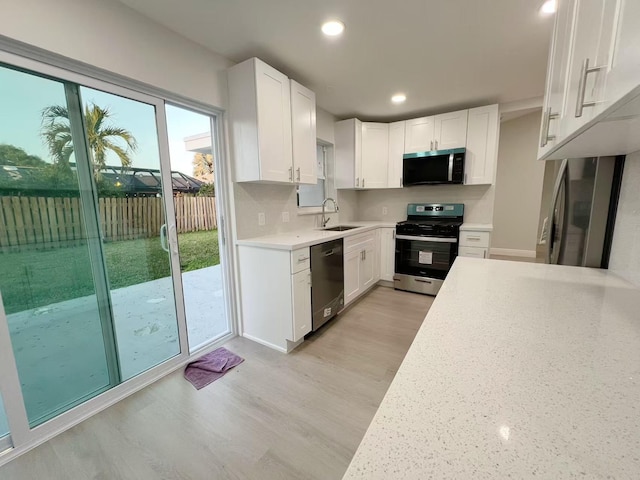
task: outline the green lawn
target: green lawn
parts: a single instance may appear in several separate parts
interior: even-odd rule
[[[50,250],[34,251],[0,254],[0,288],[7,313],[13,313],[95,293],[92,278],[87,246],[80,246]],[[154,238],[105,243],[104,249],[111,290],[168,276],[170,271],[168,253],[161,249],[159,238]],[[217,230],[179,234],[181,265],[183,272],[195,270],[220,263]]]

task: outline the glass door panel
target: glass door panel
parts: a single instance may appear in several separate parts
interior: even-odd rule
[[[215,163],[211,127],[211,117],[168,104],[166,109],[172,176],[174,188],[174,200],[186,318],[190,352],[195,350],[230,332],[230,323],[227,315],[223,268],[221,256],[224,252],[221,245],[218,229],[218,207],[215,192]]]
[[[111,327],[108,305],[94,284],[101,271],[91,244],[96,219],[92,198],[92,185],[82,181],[75,164],[74,149],[75,145],[69,120],[68,85],[0,66],[0,170],[0,283],[10,335],[29,422],[33,427],[118,383],[117,365],[111,343],[104,335]]]
[[[0,454],[8,449],[12,448],[12,445],[8,423],[2,399],[2,395],[0,395]]]
[[[162,195],[161,169],[155,107],[148,104],[81,86],[80,91],[84,107],[85,125],[93,163],[93,173],[97,187],[100,219],[106,265],[122,379],[126,380],[180,353],[176,308],[165,222],[165,212]]]

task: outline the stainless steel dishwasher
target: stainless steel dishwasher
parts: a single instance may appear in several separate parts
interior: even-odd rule
[[[312,330],[315,331],[336,315],[344,307],[344,272],[343,239],[339,239],[310,247],[312,284],[311,288],[312,304]]]

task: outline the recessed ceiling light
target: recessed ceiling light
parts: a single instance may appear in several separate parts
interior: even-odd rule
[[[546,0],[542,5],[540,8],[540,13],[543,15],[550,15],[556,12],[557,6],[556,0]]]
[[[323,33],[328,36],[337,36],[341,34],[344,30],[345,26],[343,22],[337,20],[333,20],[324,23],[321,28]]]
[[[406,95],[401,93],[397,94],[396,94],[391,97],[391,101],[396,104],[398,104],[402,103],[406,101]]]

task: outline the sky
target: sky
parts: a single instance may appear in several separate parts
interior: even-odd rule
[[[23,148],[28,154],[37,155],[47,162],[51,162],[48,150],[40,135],[42,111],[50,105],[66,105],[63,83],[13,70],[0,66],[0,144],[4,143]],[[153,106],[82,86],[80,91],[83,103],[94,103],[103,108],[107,108],[111,111],[110,124],[131,131],[138,144],[137,150],[131,153],[133,167],[160,169],[157,133]],[[167,106],[167,124],[169,139],[171,170],[193,175],[192,159],[194,154],[184,149],[184,137],[211,131],[209,117],[177,107]],[[107,158],[107,165],[119,165],[119,159],[111,153]]]

